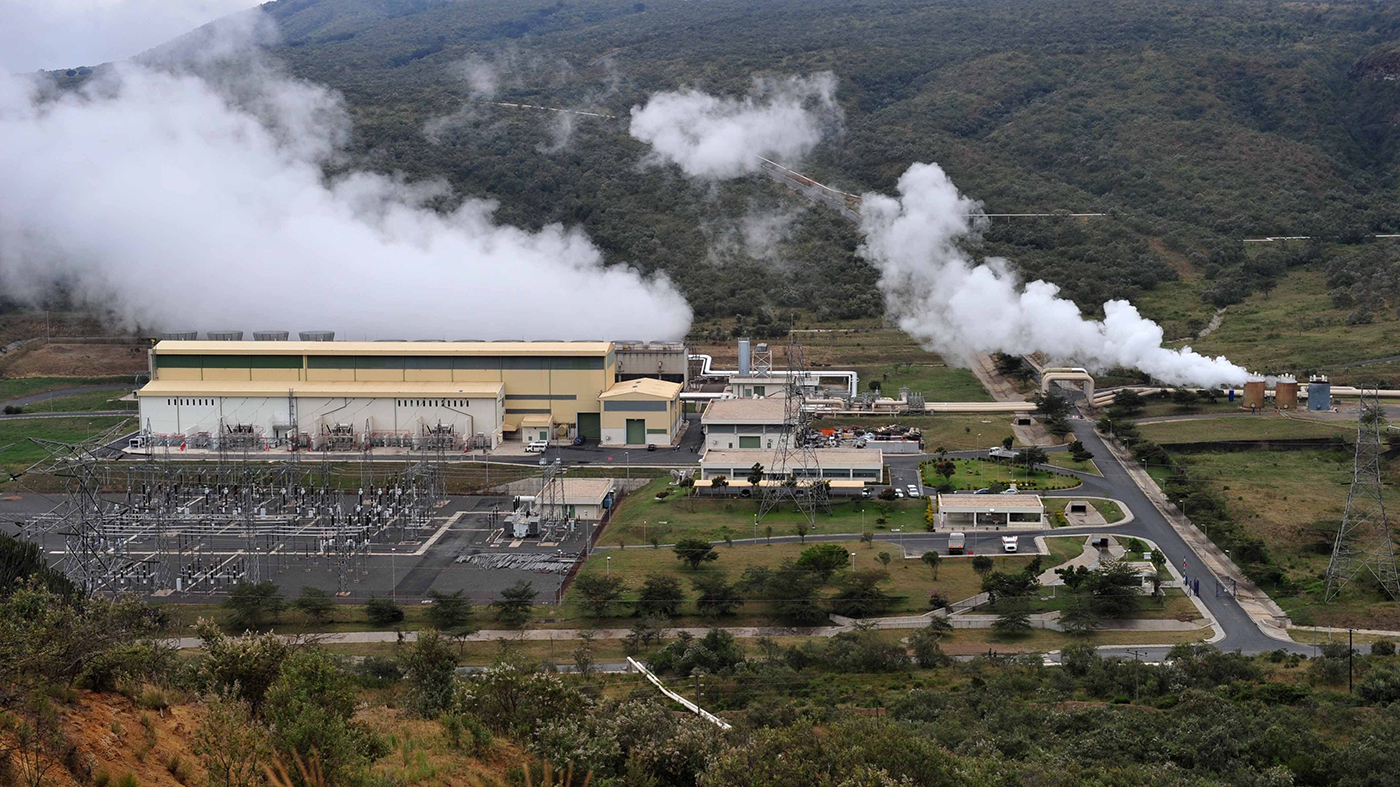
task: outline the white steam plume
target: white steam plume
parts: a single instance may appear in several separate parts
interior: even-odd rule
[[[827,130],[841,122],[842,113],[835,99],[836,77],[829,71],[808,76],[779,79],[755,78],[752,94],[742,99],[716,97],[691,89],[653,94],[644,106],[632,107],[631,136],[651,145],[658,159],[677,164],[687,176],[710,179],[730,178],[759,170],[757,155],[791,161],[802,157],[820,142]]]
[[[954,363],[969,361],[975,354],[996,351],[1017,354],[1038,352],[1096,370],[1118,366],[1138,368],[1169,384],[1217,385],[1243,382],[1247,371],[1222,357],[1210,358],[1188,349],[1164,349],[1162,328],[1141,316],[1127,300],[1105,302],[1103,321],[1085,320],[1074,303],[1060,297],[1057,285],[1038,280],[1023,286],[1005,259],[991,258],[977,265],[959,244],[978,239],[987,222],[979,203],[961,194],[937,164],[915,164],[899,179],[899,198],[875,194],[864,195],[860,227],[866,239],[859,252],[881,272],[880,284],[889,314],[905,332]],[[835,108],[834,77],[827,74],[759,84],[767,100],[718,98],[693,91],[654,94],[644,107],[633,109],[632,136],[651,144],[656,156],[677,163],[688,176],[705,179],[728,178],[757,171],[757,156],[791,157],[810,150],[821,139],[825,114]]]
[[[257,0],[0,0],[0,71],[27,71],[96,65],[133,56],[212,20],[257,5]]]
[[[1058,296],[1058,286],[1039,280],[1022,286],[1004,260],[993,258],[977,266],[958,243],[978,237],[986,219],[977,220],[981,204],[961,194],[938,165],[917,163],[910,167],[898,181],[899,198],[876,194],[863,195],[861,227],[866,239],[859,252],[881,271],[880,283],[889,313],[906,333],[949,359],[966,359],[976,353],[998,351],[1014,354],[1040,352],[1097,370],[1117,366],[1137,368],[1169,384],[1217,385],[1243,382],[1247,371],[1222,357],[1208,358],[1189,349],[1173,350],[1162,347],[1163,331],[1157,324],[1140,316],[1135,307],[1123,299],[1105,302],[1103,321],[1084,320],[1075,304]]]
[[[444,183],[409,184],[400,178],[359,171],[327,179],[323,166],[338,159],[350,126],[339,97],[323,88],[254,70],[239,80],[221,79],[217,86],[196,76],[125,65],[76,93],[57,97],[38,81],[0,76],[0,291],[35,297],[46,283],[61,279],[92,303],[110,308],[128,321],[174,329],[197,328],[291,329],[330,328],[352,337],[439,338],[589,338],[635,336],[678,339],[688,328],[691,310],[668,280],[622,267],[604,268],[602,255],[583,233],[554,224],[536,232],[493,223],[491,202],[468,199],[446,214],[433,210],[451,197]]]

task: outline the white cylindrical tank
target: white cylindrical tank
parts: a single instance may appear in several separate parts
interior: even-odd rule
[[[749,375],[751,367],[751,358],[750,341],[746,338],[740,338],[738,341],[738,373],[741,375]]]

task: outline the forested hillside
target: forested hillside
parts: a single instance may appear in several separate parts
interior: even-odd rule
[[[646,149],[626,135],[627,110],[658,90],[695,86],[711,92],[742,94],[753,76],[834,71],[846,130],[820,147],[803,170],[852,191],[888,190],[912,161],[937,161],[991,212],[1105,212],[1106,219],[998,219],[988,237],[987,252],[1008,256],[1030,277],[1047,277],[1091,311],[1106,297],[1130,297],[1178,276],[1185,265],[1208,279],[1199,297],[1218,305],[1238,300],[1291,265],[1317,260],[1302,253],[1251,266],[1237,241],[1248,236],[1319,233],[1346,238],[1400,230],[1395,163],[1400,84],[1395,81],[1400,12],[1389,4],[1356,2],[1085,0],[1045,3],[1004,0],[846,2],[842,0],[628,0],[282,0],[266,5],[284,37],[273,53],[291,73],[332,86],[346,95],[357,127],[353,151],[371,166],[419,178],[444,177],[459,193],[499,199],[501,220],[530,227],[557,221],[581,226],[615,261],[667,272],[679,283],[701,318],[801,307],[824,319],[872,316],[881,310],[872,268],[854,255],[859,238],[845,220],[803,204],[775,184],[759,179],[709,186],[687,183],[673,168],[643,167]],[[482,100],[483,73],[494,86],[494,100],[572,108],[620,116],[612,120],[497,107]],[[745,216],[788,228],[757,252],[742,233]]]

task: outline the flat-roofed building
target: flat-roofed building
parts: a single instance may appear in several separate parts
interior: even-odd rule
[[[543,518],[574,519],[590,523],[600,521],[613,501],[615,484],[612,478],[553,478],[536,495],[535,508]]]
[[[425,434],[447,434],[452,447],[494,447],[504,439],[564,439],[576,436],[602,441],[605,395],[617,390],[615,350],[611,342],[355,342],[280,341],[160,341],[150,351],[151,382],[139,392],[142,425],[152,437],[178,438],[183,435],[233,433],[249,436],[254,444],[281,445],[295,437],[301,444],[319,448],[333,432],[338,449],[364,444],[422,447]],[[680,406],[661,397],[660,417],[647,415],[640,444],[667,442],[674,436]],[[678,393],[681,386],[650,380]],[[642,411],[657,412],[657,405],[641,404]],[[637,398],[619,394],[618,403]],[[649,385],[645,394],[659,398]]]
[[[715,477],[724,476],[729,490],[736,491],[751,487],[748,478],[755,464],[763,465],[763,485],[780,484],[791,475],[796,475],[800,484],[809,482],[818,478],[831,482],[832,495],[857,494],[868,485],[880,484],[883,477],[883,456],[880,451],[868,449],[818,449],[814,451],[817,463],[817,468],[795,467],[790,469],[775,462],[775,452],[767,450],[706,450],[701,459],[701,476],[696,483],[697,487],[704,489],[712,488]]]
[[[675,438],[684,417],[679,398],[682,385],[646,377],[617,383],[599,396],[602,406],[601,441],[602,445],[670,445]]]
[[[1040,496],[1025,494],[939,494],[936,520],[939,527],[954,530],[966,528],[985,527],[1043,529],[1045,525],[1044,505]]]
[[[702,415],[701,423],[704,434],[704,445],[707,450],[760,449],[772,450],[790,439],[784,424],[786,399],[778,397],[762,399],[718,399],[710,401]]]

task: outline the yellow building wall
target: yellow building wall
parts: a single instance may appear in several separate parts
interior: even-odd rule
[[[471,369],[457,369],[451,371],[451,381],[456,382],[502,382],[502,375],[499,370]]]
[[[195,381],[203,379],[200,369],[190,368],[162,368],[158,367],[156,372],[155,379],[160,380],[187,381]]]
[[[600,418],[600,427],[605,430],[610,429],[625,429],[627,420],[644,419],[649,434],[654,430],[665,430],[664,433],[668,438],[672,435],[676,420],[676,402],[669,402],[667,411],[620,411],[603,409]],[[648,401],[639,398],[637,401]]]
[[[355,369],[306,369],[307,381],[318,382],[351,382],[355,381]]]
[[[299,369],[251,369],[251,379],[254,381],[277,381],[296,382],[302,380],[303,370]]]
[[[403,382],[405,378],[405,370],[401,369],[356,369],[354,373],[356,382]]]
[[[453,382],[453,374],[452,370],[444,369],[407,369],[404,373],[405,380],[411,382]]]

